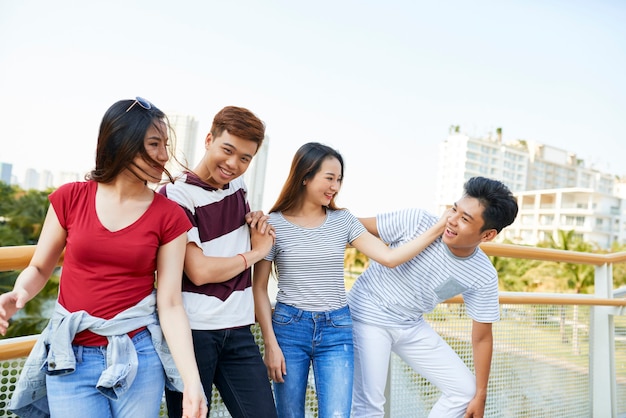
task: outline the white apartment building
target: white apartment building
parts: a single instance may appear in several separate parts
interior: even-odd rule
[[[586,242],[593,243],[604,249],[610,248],[613,242],[624,243],[626,238],[626,210],[624,206],[624,200],[617,196],[588,188],[563,188],[528,191],[515,193],[519,206],[519,213],[514,223],[502,232],[502,238],[518,243],[533,245],[546,240],[551,236],[556,240],[558,236],[558,230],[575,230],[574,234],[581,238]]]
[[[500,136],[484,138],[472,138],[464,134],[456,133],[450,135],[445,141],[440,144],[439,150],[437,198],[439,209],[451,206],[461,193],[465,181],[474,176],[480,176],[499,179],[503,182],[513,191],[519,191],[526,190],[530,161],[527,150],[520,144],[503,144]]]
[[[533,245],[546,239],[550,233],[556,238],[558,230],[575,230],[585,241],[597,243],[601,248],[608,248],[615,241],[622,243],[626,241],[626,185],[619,182],[614,175],[603,173],[591,167],[586,167],[584,161],[577,158],[575,154],[561,149],[530,141],[518,140],[504,143],[501,138],[501,130],[497,136],[474,138],[457,131],[451,133],[445,141],[440,144],[437,196],[437,205],[440,212],[451,206],[458,197],[465,181],[474,176],[481,176],[498,179],[508,186],[517,197],[520,204],[520,212],[516,221],[499,236],[499,240],[508,239],[517,243]]]
[[[576,157],[576,155],[564,150],[530,141],[516,141],[517,144],[524,144],[528,151],[529,165],[528,180],[524,190],[536,190],[543,189],[576,187],[589,188],[607,194],[613,194],[615,186],[615,176],[585,166],[584,161]]]

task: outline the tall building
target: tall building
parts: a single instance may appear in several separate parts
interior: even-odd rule
[[[267,166],[267,161],[270,142],[269,137],[266,136],[262,145],[253,159],[250,166],[243,176],[248,189],[248,202],[249,200],[251,210],[263,210],[263,198],[265,182],[265,177]]]
[[[53,186],[58,187],[62,185],[70,182],[74,182],[84,180],[84,176],[82,177],[76,172],[61,171],[55,174]]]
[[[528,179],[525,190],[531,190],[578,187],[593,189],[603,193],[612,194],[615,186],[615,180],[613,175],[585,166],[584,160],[577,158],[576,154],[550,146],[529,141],[517,141],[515,142],[526,147],[528,151],[529,165]]]
[[[520,212],[514,224],[506,229],[498,238],[531,245],[546,240],[550,233],[556,240],[559,230],[575,230],[575,234],[587,241],[596,243],[603,248],[607,248],[615,241],[625,243],[626,196],[618,194],[620,190],[626,190],[613,175],[586,166],[584,161],[571,152],[543,144],[522,140],[503,142],[500,128],[497,136],[474,138],[459,132],[458,127],[440,144],[437,201],[439,212],[452,205],[457,198],[465,181],[474,176],[482,176],[501,180],[518,198]]]
[[[10,185],[12,180],[12,164],[8,163],[0,162],[0,181],[4,182],[5,184]]]
[[[193,168],[197,162],[195,152],[199,140],[198,135],[198,127],[199,123],[197,119],[193,116],[176,113],[168,114],[168,118],[176,136],[175,146],[176,150],[176,158],[179,162],[188,167]],[[168,170],[174,174],[180,171],[180,167],[176,166],[174,161],[170,160],[166,166]]]
[[[480,176],[500,179],[513,191],[526,190],[527,180],[530,163],[527,150],[519,144],[503,144],[500,134],[496,137],[474,138],[461,133],[455,132],[449,135],[447,139],[440,144],[439,150],[437,198],[439,209],[450,207],[458,197],[466,180],[475,176]]]
[[[626,208],[623,199],[618,196],[587,188],[575,188],[549,189],[519,192],[515,194],[518,200],[519,212],[515,222],[504,230],[502,234],[504,239],[517,243],[533,245],[551,238],[558,239],[558,230],[574,231],[574,235],[586,242],[594,243],[603,248],[610,248],[613,242],[624,243],[626,239]]]
[[[54,183],[54,181],[53,183],[54,178],[53,174],[48,170],[44,170],[40,173],[39,177],[39,181],[37,189],[40,190],[46,190],[53,187]]]
[[[25,173],[25,177],[22,186],[23,190],[39,189],[39,182],[40,176],[38,172],[34,169],[28,168]]]

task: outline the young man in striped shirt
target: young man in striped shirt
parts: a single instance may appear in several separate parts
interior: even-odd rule
[[[183,302],[191,326],[195,352],[201,379],[207,399],[211,399],[212,384],[216,386],[232,417],[276,418],[276,410],[267,371],[250,327],[255,321],[250,266],[265,257],[274,243],[273,228],[266,224],[266,219],[261,212],[251,213],[247,199],[247,189],[242,177],[262,144],[265,134],[265,125],[251,111],[240,107],[228,106],[217,113],[205,141],[205,155],[193,170],[185,172],[172,184],[166,185],[160,192],[178,203],[184,209],[193,225],[188,234],[183,279]],[[181,393],[167,390],[166,399],[170,418],[181,417]]]
[[[492,353],[492,323],[499,320],[498,279],[497,272],[487,256],[479,247],[480,243],[493,240],[500,231],[514,221],[518,210],[517,202],[508,188],[499,181],[475,176],[466,182],[463,195],[454,205],[443,234],[417,256],[396,268],[387,268],[373,261],[363,274],[359,277],[348,294],[348,301],[354,323],[354,358],[355,374],[352,411],[355,417],[383,417],[385,398],[384,394],[390,353],[394,352],[417,372],[442,390],[442,395],[432,409],[429,416],[446,418],[459,417],[483,417],[486,400]],[[472,340],[475,376],[454,351],[424,320],[423,314],[432,311],[437,304],[462,293],[468,314],[473,319]],[[418,209],[408,209],[361,220],[368,230],[393,247],[400,245],[425,231],[438,221],[438,217]]]

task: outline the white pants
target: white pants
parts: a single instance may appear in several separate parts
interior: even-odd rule
[[[430,418],[440,417],[444,418],[463,417],[469,403],[475,395],[475,377],[456,353],[429,325],[426,321],[422,320],[418,325],[410,328],[384,328],[355,321],[353,323],[354,355],[355,376],[353,394],[352,413],[355,418],[372,417],[384,417],[384,395],[391,352],[395,353],[419,374],[428,380],[442,391],[442,395],[429,414]]]

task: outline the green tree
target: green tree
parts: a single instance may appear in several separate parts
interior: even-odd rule
[[[626,263],[617,263],[613,265],[613,283],[615,289],[622,286],[626,286]],[[626,244],[613,243],[610,251],[614,253],[619,252],[626,252]]]
[[[584,293],[588,293],[593,290],[595,271],[593,266],[584,264],[564,263],[559,263],[558,273],[560,277],[566,280],[567,288],[573,290],[575,294]],[[598,249],[591,244],[586,242],[573,230],[566,231],[562,230],[558,230],[558,235],[557,239],[551,236],[546,242],[540,244],[539,247],[545,247],[568,251],[585,252],[593,252]]]
[[[595,270],[593,266],[584,264],[566,263],[558,263],[558,267],[556,271],[559,277],[566,281],[567,289],[573,290],[575,294],[592,292],[595,274]],[[593,252],[595,248],[592,244],[586,242],[573,230],[566,231],[562,230],[558,230],[557,239],[551,236],[542,246],[568,251],[589,252]],[[574,354],[580,354],[579,348],[578,305],[574,305],[573,309],[572,330],[573,348]],[[560,323],[561,335],[562,341],[567,342],[567,337],[565,331],[565,307],[561,307]]]
[[[365,269],[369,263],[369,258],[364,254],[357,249],[353,247],[347,247],[344,256],[344,269],[350,273],[354,273],[355,271],[359,273]]]
[[[10,212],[12,203],[13,203],[14,197],[18,190],[17,186],[10,186],[0,180],[0,217],[4,217],[4,215]]]
[[[12,186],[0,181],[0,246],[18,245],[17,243],[21,242],[21,234],[12,227],[9,222],[10,220],[10,215],[14,212],[13,208],[15,207],[16,196],[20,189],[15,186]]]
[[[8,186],[0,181],[0,246],[33,245],[37,243],[49,204],[47,197],[50,191],[41,191],[31,190],[26,192],[15,186]],[[58,293],[58,276],[56,273],[47,283],[43,290],[13,317],[5,338],[9,338],[40,333],[47,322],[54,302]],[[8,271],[0,273],[0,292],[5,292],[11,290],[20,271]]]
[[[364,254],[355,248],[350,246],[348,246],[345,251],[344,256],[344,272],[348,273],[345,280],[346,282],[346,288],[350,289],[357,275],[361,273],[368,266],[369,262],[369,258]]]
[[[540,261],[515,258],[491,256],[491,260],[498,273],[499,283],[499,289],[503,291],[531,291],[536,290],[536,284],[535,279],[525,274],[539,265]]]
[[[24,238],[26,244],[36,244],[49,206],[48,196],[51,191],[44,191],[30,190],[19,195],[12,210],[9,214],[10,219],[9,222],[13,227],[21,232]]]
[[[37,242],[49,204],[48,197],[50,190],[44,191],[30,190],[26,192],[15,186],[9,186],[0,181],[0,246],[31,245]]]

